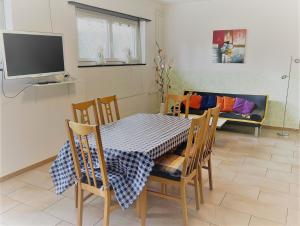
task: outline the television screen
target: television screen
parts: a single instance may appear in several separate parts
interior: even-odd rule
[[[63,44],[62,35],[48,35],[36,34],[14,33],[8,33],[4,32],[3,35],[4,59],[5,66],[6,78],[32,77],[53,74],[63,73],[65,70],[64,65]]]

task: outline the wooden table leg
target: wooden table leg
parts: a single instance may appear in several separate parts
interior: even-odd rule
[[[147,187],[146,184],[141,194],[140,195],[140,212],[141,222],[141,226],[145,226],[146,224],[147,207]]]

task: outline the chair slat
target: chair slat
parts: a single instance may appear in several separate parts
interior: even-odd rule
[[[185,101],[186,101],[185,108],[185,117],[188,118],[189,110],[190,95],[183,96],[170,94],[167,94],[165,105],[164,114],[171,114],[174,116],[180,116],[181,110],[181,104]],[[173,111],[169,113],[170,105],[173,106]]]
[[[89,109],[92,108],[95,122],[96,125],[99,125],[99,119],[97,111],[97,106],[95,100],[91,100],[91,101],[82,102],[80,103],[72,104],[73,117],[75,122],[78,122],[84,124],[91,124],[91,118],[89,114]],[[80,114],[80,122],[78,119],[78,111]]]
[[[86,143],[88,151],[87,152],[89,163],[91,169],[92,175],[92,177],[94,185],[95,186],[97,187],[97,182],[94,169],[94,165],[92,159],[91,153],[88,140],[86,138]]]
[[[183,174],[186,176],[190,174],[193,170],[197,169],[198,165],[198,163],[200,160],[200,155],[204,148],[206,135],[208,124],[207,116],[207,112],[205,112],[202,116],[193,119],[191,125],[189,132],[187,145],[185,153],[185,161]]]
[[[114,103],[115,113],[116,120],[118,120],[120,119],[120,115],[117,100],[116,95],[112,96],[108,96],[108,97],[97,98],[97,101],[98,107],[101,123],[103,126],[104,124],[114,122],[113,112],[112,109],[111,105],[112,101]],[[104,110],[103,108],[104,106]]]
[[[88,153],[86,153],[84,145],[82,139],[83,139],[85,138],[81,137],[78,139],[80,140],[79,144],[80,146],[80,150],[82,157],[83,161],[86,174],[87,180],[89,185],[91,185],[91,183],[89,173],[88,164],[86,160],[86,154]]]

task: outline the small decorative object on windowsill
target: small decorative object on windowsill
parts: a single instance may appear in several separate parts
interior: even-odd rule
[[[104,64],[105,63],[104,56],[104,49],[102,48],[100,48],[98,52],[98,62],[96,63],[100,64]]]
[[[125,63],[130,64],[132,61],[132,54],[130,48],[128,48],[127,50],[126,48],[126,52],[127,62]]]
[[[163,51],[160,47],[158,43],[156,41],[156,45],[158,49],[158,54],[156,58],[155,57],[154,62],[156,66],[156,75],[155,79],[158,86],[158,90],[160,94],[161,102],[160,109],[160,113],[164,113],[164,109],[165,97],[171,87],[170,82],[171,82],[170,77],[170,76],[172,69],[172,64],[167,60],[166,56]]]
[[[289,136],[289,134],[286,130],[285,126],[286,118],[287,107],[288,97],[289,93],[290,83],[292,68],[293,63],[300,63],[300,59],[293,59],[293,58],[291,55],[290,62],[289,73],[288,75],[284,75],[280,78],[283,79],[283,80],[288,78],[288,82],[286,94],[286,98],[284,112],[282,128],[282,130],[276,134],[279,136],[283,136],[284,137]]]

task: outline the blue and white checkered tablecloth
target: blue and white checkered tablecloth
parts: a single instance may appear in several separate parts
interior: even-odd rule
[[[101,126],[101,136],[107,168],[109,182],[115,193],[117,200],[122,208],[127,208],[137,199],[145,184],[154,164],[154,159],[161,156],[183,142],[187,140],[188,132],[190,125],[190,120],[188,119],[171,116],[167,116],[158,114],[136,114],[113,123]],[[76,183],[76,176],[71,154],[69,141],[68,140],[59,152],[57,157],[50,169],[50,172],[57,194],[60,194]],[[95,150],[95,141],[93,137],[89,137],[89,141],[92,152],[92,160],[97,167],[99,164]],[[100,170],[96,170],[96,177],[101,180]],[[79,143],[75,141],[77,148],[79,148]]]

